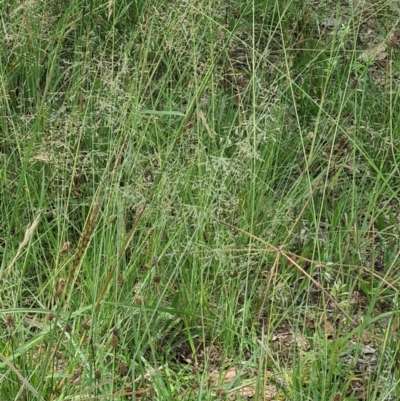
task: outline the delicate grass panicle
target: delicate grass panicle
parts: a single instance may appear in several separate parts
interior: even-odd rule
[[[146,400],[399,400],[399,261],[400,27],[400,9],[394,1],[317,2],[292,0],[110,1],[0,1],[0,261],[0,399],[59,400],[133,399]]]

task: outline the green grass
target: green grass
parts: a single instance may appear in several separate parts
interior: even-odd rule
[[[168,400],[241,400],[250,396],[257,400],[396,400],[399,396],[399,238],[400,48],[399,9],[394,2],[320,2],[255,0],[251,2],[189,1],[30,1],[0,2],[0,101],[2,113],[0,120],[0,398],[6,400],[111,400],[115,399]]]

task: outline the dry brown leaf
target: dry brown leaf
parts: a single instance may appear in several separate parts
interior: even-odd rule
[[[387,47],[385,43],[380,43],[371,46],[366,49],[359,57],[360,60],[366,60],[368,59],[377,61],[381,61],[386,59],[388,55],[386,51]]]
[[[224,376],[224,382],[229,382],[233,380],[237,375],[237,371],[236,368],[232,368],[228,370]]]
[[[276,386],[274,385],[266,385],[265,388],[265,399],[270,401],[275,400],[281,399],[280,397],[280,393]]]
[[[315,324],[314,320],[307,318],[306,319],[306,324],[309,329],[315,329]]]
[[[330,321],[326,321],[325,326],[325,330],[326,336],[327,338],[332,337],[333,337],[334,333],[334,328],[331,322]]]
[[[212,385],[216,385],[218,384],[220,375],[218,371],[214,371],[210,373],[210,379],[209,377],[210,382]]]
[[[67,253],[70,248],[71,243],[67,241],[67,242],[64,243],[60,250],[60,254],[63,255]]]
[[[242,388],[239,391],[240,396],[250,398],[250,397],[254,397],[255,393],[255,388],[247,386]]]
[[[295,335],[295,339],[297,347],[303,351],[307,351],[311,348],[310,347],[309,343],[305,337],[298,333],[296,334]]]
[[[278,341],[288,345],[291,343],[292,335],[290,332],[285,332],[283,333],[279,333],[273,336],[272,341]]]
[[[216,385],[222,381],[225,383],[228,383],[234,380],[237,375],[237,370],[236,368],[232,368],[219,373],[221,372],[215,371],[211,372],[210,376],[210,380],[212,384]]]

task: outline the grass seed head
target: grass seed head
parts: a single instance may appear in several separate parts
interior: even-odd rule
[[[6,317],[6,323],[7,327],[11,328],[12,327],[14,326],[14,319],[12,315],[10,314],[9,313]]]
[[[120,376],[122,377],[126,376],[128,372],[128,368],[127,364],[123,361],[122,361],[119,366],[119,368]]]
[[[64,278],[59,278],[59,279],[57,283],[57,288],[56,293],[59,298],[63,293],[66,282],[66,279]]]
[[[114,334],[113,333],[111,340],[111,346],[115,351],[118,347],[119,343],[118,336]]]

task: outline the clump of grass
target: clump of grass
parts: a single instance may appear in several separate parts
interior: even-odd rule
[[[398,48],[397,9],[385,0],[351,5],[292,1],[198,2],[177,1],[172,5],[157,1],[93,3],[76,0],[69,2],[11,2],[4,6],[1,34],[0,101],[4,112],[0,124],[0,237],[3,332],[0,336],[0,368],[5,382],[0,397],[45,399],[129,397],[140,399],[302,399],[349,399],[362,397],[373,400],[398,399],[397,371],[398,193]]]

